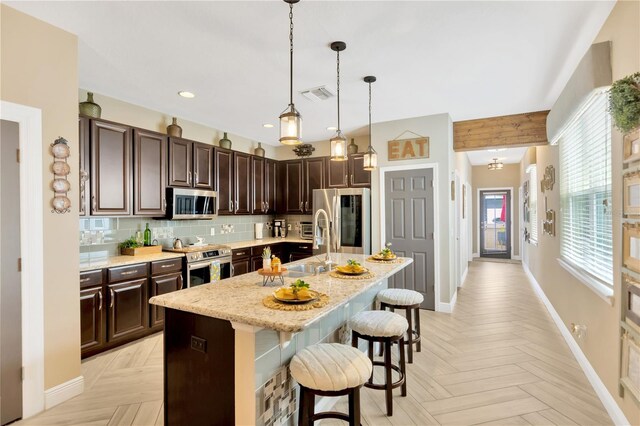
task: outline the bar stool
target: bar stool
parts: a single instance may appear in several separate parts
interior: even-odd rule
[[[387,307],[393,312],[397,309],[404,309],[406,313],[406,318],[408,322],[408,334],[404,344],[408,346],[408,363],[413,363],[413,345],[416,344],[416,351],[421,353],[420,316],[420,305],[424,299],[423,295],[416,291],[404,289],[391,288],[382,290],[378,293],[377,298],[380,303],[380,309],[385,311]],[[415,317],[415,321],[412,315],[412,312]],[[415,322],[415,330],[413,325]]]
[[[307,347],[294,356],[290,364],[291,375],[300,385],[300,401],[298,417],[298,426],[311,426],[315,421],[327,418],[334,418],[347,421],[351,425],[360,425],[360,389],[372,374],[372,364],[369,358],[359,350],[346,345],[334,343],[322,343]],[[332,397],[348,395],[349,414],[332,411],[315,413],[315,395]]]
[[[382,311],[364,311],[353,316],[349,322],[349,326],[352,330],[352,345],[358,348],[358,339],[362,339],[368,342],[368,354],[373,366],[382,366],[385,370],[385,384],[376,384],[373,380],[373,371],[364,386],[373,389],[385,390],[387,415],[391,417],[393,413],[392,392],[394,388],[401,387],[401,396],[407,396],[405,355],[404,346],[404,335],[408,328],[408,324],[405,318],[395,313]],[[384,345],[385,351],[384,362],[373,361],[374,342],[378,342]],[[391,348],[394,343],[398,343],[399,353],[399,365],[392,364],[391,355]],[[398,372],[400,377],[396,382],[392,382],[392,370]]]

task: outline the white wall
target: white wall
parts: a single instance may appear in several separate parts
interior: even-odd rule
[[[372,143],[378,154],[378,164],[380,168],[391,166],[410,165],[438,164],[437,189],[438,197],[436,201],[437,207],[436,213],[440,232],[440,240],[434,249],[440,253],[439,268],[439,282],[434,285],[439,286],[440,300],[436,300],[436,307],[439,303],[449,303],[456,289],[454,278],[450,272],[453,260],[451,254],[452,247],[451,240],[453,236],[451,231],[452,215],[450,192],[450,183],[454,166],[452,121],[449,115],[445,113],[431,116],[419,117],[372,124]],[[407,131],[430,137],[430,158],[422,159],[395,161],[388,161],[388,155],[387,142],[402,137],[409,138],[412,134],[402,135]],[[372,249],[377,251],[381,248],[383,236],[380,235],[381,200],[380,187],[380,170],[372,173]]]

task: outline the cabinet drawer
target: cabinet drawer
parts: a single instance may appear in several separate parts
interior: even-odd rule
[[[126,280],[132,280],[138,278],[147,278],[147,263],[140,264],[120,267],[112,268],[108,268],[108,279],[109,283],[111,283]]]
[[[182,272],[182,258],[176,258],[174,259],[170,259],[168,260],[151,262],[151,274],[154,275],[164,274],[174,272]]]
[[[98,286],[103,283],[103,274],[102,270],[97,270],[93,271],[80,272],[80,288],[85,288],[89,287]]]
[[[305,253],[303,252],[307,252],[311,253],[312,251],[312,244],[311,242],[309,243],[300,243],[292,244],[291,247],[291,251],[300,252]]]
[[[236,249],[232,250],[232,259],[234,260],[242,258],[249,257],[251,254],[251,248],[242,248],[240,249]]]
[[[267,246],[265,245],[259,245],[261,246],[257,246],[251,247],[251,256],[261,256],[264,248]]]

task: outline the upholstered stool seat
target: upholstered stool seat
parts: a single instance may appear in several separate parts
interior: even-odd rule
[[[385,368],[385,382],[381,384],[374,383],[372,373],[364,387],[385,390],[387,415],[391,416],[393,412],[392,390],[400,386],[402,396],[407,396],[405,355],[404,346],[404,334],[408,331],[409,324],[405,318],[395,313],[383,311],[365,311],[354,315],[349,322],[349,326],[352,330],[352,345],[358,348],[358,339],[368,341],[368,354],[373,366],[380,366]],[[373,361],[374,342],[380,343],[385,349],[384,362]],[[394,343],[398,343],[400,357],[397,365],[393,364],[391,358],[391,348]],[[396,371],[399,375],[399,380],[392,382],[392,371]]]
[[[378,300],[389,305],[402,306],[408,306],[422,303],[424,299],[423,295],[415,291],[406,289],[388,288],[380,291],[377,295]]]
[[[363,311],[353,316],[349,322],[350,328],[362,335],[380,337],[389,337],[401,335],[407,331],[408,327],[408,323],[406,319],[401,316],[391,312],[381,311]]]
[[[416,351],[421,353],[420,316],[420,306],[424,299],[423,295],[416,291],[405,289],[390,288],[379,291],[377,299],[380,303],[380,309],[385,312],[388,307],[393,312],[397,309],[401,309],[405,310],[408,327],[407,337],[404,342],[408,349],[408,362],[413,363],[413,347],[416,343]]]
[[[371,360],[362,352],[355,348],[335,343],[331,344],[323,343],[307,347],[294,356],[290,364],[291,376],[300,384],[300,402],[298,423],[302,426],[313,424],[317,420],[328,418],[335,418],[348,421],[350,425],[360,425],[360,410],[359,391],[363,384],[371,377],[373,369]],[[337,396],[348,395],[349,401],[349,414],[330,412],[314,413],[316,395],[325,396]]]

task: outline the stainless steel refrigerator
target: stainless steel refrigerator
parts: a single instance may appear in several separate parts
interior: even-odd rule
[[[326,211],[330,221],[329,228],[332,252],[363,254],[371,254],[371,201],[370,190],[365,188],[351,189],[317,189],[313,191],[313,200],[314,216],[318,209],[322,209]],[[319,248],[314,250],[314,256],[326,252],[325,243],[327,224],[322,214],[318,218],[318,228],[314,230],[316,239],[318,239]]]

